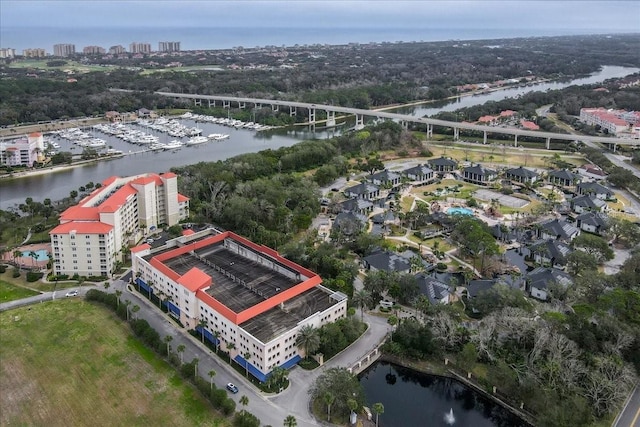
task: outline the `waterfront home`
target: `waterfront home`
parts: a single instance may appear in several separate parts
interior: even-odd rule
[[[571,224],[564,220],[558,219],[555,219],[537,224],[536,227],[537,236],[542,239],[550,239],[563,240],[569,242],[579,235],[580,231]]]
[[[453,287],[438,280],[424,272],[414,275],[421,294],[426,295],[432,305],[443,304],[449,304],[450,302],[451,295],[454,289]]]
[[[564,272],[554,268],[537,267],[526,275],[526,288],[529,294],[533,297],[540,300],[544,301],[548,300],[549,286],[554,283],[566,288],[567,287],[573,284],[573,282],[570,275]]]
[[[380,196],[380,187],[374,184],[365,182],[348,188],[343,191],[345,195],[350,198],[358,198],[368,200],[377,200]]]
[[[576,186],[576,190],[578,194],[583,195],[590,195],[599,199],[605,200],[609,200],[614,199],[614,193],[608,188],[596,182],[581,182]]]
[[[434,159],[429,159],[427,162],[430,168],[436,172],[440,174],[451,172],[458,169],[458,163],[454,160],[449,158],[441,157]]]
[[[381,186],[389,188],[395,187],[401,183],[401,175],[397,173],[389,171],[385,169],[385,170],[366,176],[366,180],[372,183],[377,186]]]
[[[411,268],[410,260],[396,253],[388,251],[380,250],[381,251],[375,252],[368,256],[363,258],[363,267],[370,271],[380,271],[391,272],[406,273],[410,272]]]
[[[564,269],[567,262],[567,257],[573,250],[570,246],[560,241],[552,239],[548,239],[544,240],[540,240],[531,244],[529,247],[531,253],[531,257],[537,264],[548,265],[558,269]]]
[[[608,226],[606,216],[601,213],[587,212],[580,215],[576,218],[576,224],[579,229],[587,232],[600,235],[605,233]]]
[[[482,185],[486,185],[494,181],[497,177],[497,172],[494,170],[486,168],[481,165],[475,165],[473,166],[465,167],[463,170],[463,180],[472,183]]]
[[[420,164],[420,165],[403,170],[402,173],[404,175],[415,184],[426,184],[431,182],[435,180],[435,175],[434,170],[425,165]]]
[[[539,175],[534,171],[525,168],[521,166],[517,168],[512,168],[505,171],[505,178],[511,181],[523,184],[527,184],[531,185],[537,180]]]
[[[562,169],[560,170],[552,170],[547,173],[547,178],[550,183],[564,187],[572,187],[581,182],[583,177],[570,171],[566,169]]]
[[[587,195],[583,195],[574,198],[570,200],[570,204],[571,208],[574,212],[579,214],[587,212],[604,212],[609,209],[607,204],[604,200]]]

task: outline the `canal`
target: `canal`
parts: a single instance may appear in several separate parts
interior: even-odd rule
[[[260,132],[244,129],[236,129],[208,123],[196,123],[190,120],[180,120],[187,126],[197,126],[202,129],[205,136],[211,133],[229,133],[231,138],[223,141],[207,143],[199,146],[185,147],[177,151],[166,151],[135,154],[93,164],[42,175],[30,176],[17,179],[0,179],[0,209],[7,209],[23,202],[27,196],[39,202],[47,198],[58,200],[68,196],[69,192],[89,182],[100,182],[113,175],[124,176],[149,172],[166,172],[172,167],[182,166],[203,161],[212,161],[223,160],[241,154],[293,145],[303,140],[316,138],[323,139],[337,134],[348,126],[327,131],[318,128],[314,133],[304,126]],[[441,111],[450,111],[464,107],[468,107],[519,95],[533,91],[542,91],[550,89],[559,89],[573,85],[598,83],[610,78],[623,77],[640,71],[638,68],[611,66],[604,66],[600,71],[590,76],[565,82],[553,82],[509,89],[473,96],[462,97],[449,103],[427,104],[417,106],[398,108],[395,112],[419,116],[432,115]],[[110,146],[126,153],[141,150],[140,146],[129,144],[118,139],[95,131],[95,136],[105,139]],[[56,139],[63,150],[79,153],[79,149],[64,140]],[[165,134],[156,133],[162,143],[171,139]]]
[[[384,405],[384,413],[379,416],[380,427],[436,427],[440,426],[479,427],[529,427],[527,423],[483,394],[479,393],[454,379],[426,374],[386,362],[378,362],[359,376],[369,407],[378,402]]]

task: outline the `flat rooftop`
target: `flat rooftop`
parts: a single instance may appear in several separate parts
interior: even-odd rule
[[[182,276],[194,267],[199,269],[212,278],[212,284],[205,292],[236,313],[239,313],[277,294],[293,287],[300,282],[275,271],[225,248],[222,242],[196,250],[195,252],[187,253],[165,261],[165,265]]]

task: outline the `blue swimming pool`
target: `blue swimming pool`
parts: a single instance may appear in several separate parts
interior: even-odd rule
[[[35,261],[48,261],[48,251],[45,249],[39,249],[32,252],[35,252]],[[22,253],[22,257],[31,257],[31,251],[23,251]]]
[[[452,207],[448,209],[447,210],[447,214],[452,215],[473,215],[473,211],[470,209],[463,207]]]

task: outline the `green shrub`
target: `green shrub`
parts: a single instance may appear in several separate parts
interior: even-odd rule
[[[0,265],[0,274],[3,273],[7,272],[6,271],[7,266],[5,265]]]
[[[15,278],[21,277],[20,276],[20,270],[18,268],[14,268],[12,273],[12,277]]]
[[[26,278],[27,282],[34,282],[42,278],[43,277],[43,273],[39,272],[35,272],[29,271],[28,273],[27,271]]]

